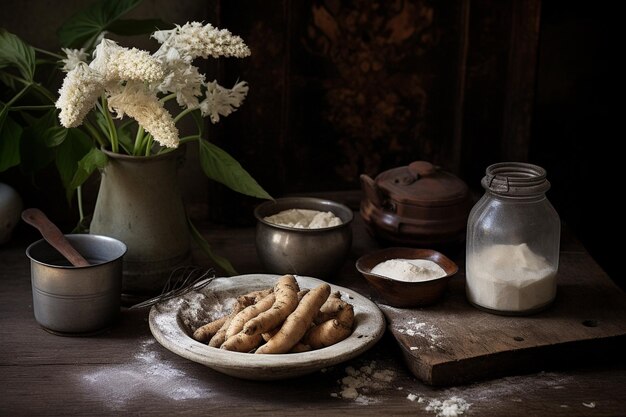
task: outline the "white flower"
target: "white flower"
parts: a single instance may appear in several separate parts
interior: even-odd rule
[[[191,22],[181,26],[177,25],[175,29],[162,31],[156,31],[151,36],[163,45],[155,54],[157,56],[167,55],[171,49],[175,49],[186,62],[190,62],[197,57],[207,58],[210,56],[217,59],[219,56],[244,58],[250,55],[250,50],[239,36],[232,35],[228,30],[224,29],[221,30],[209,24],[204,26],[199,22]]]
[[[198,96],[202,95],[202,87],[205,81],[205,76],[199,72],[198,68],[180,59],[171,59],[164,62],[166,73],[162,82],[156,87],[158,92],[167,93],[175,93],[178,104],[183,108],[196,109],[199,105],[199,101]]]
[[[218,123],[220,115],[227,116],[237,109],[243,102],[249,89],[247,83],[244,81],[237,83],[232,89],[228,89],[221,86],[215,81],[207,84],[206,98],[200,104],[200,109],[203,117],[209,115],[212,123]]]
[[[160,81],[164,76],[164,71],[160,62],[151,56],[148,52],[134,48],[130,49],[119,46],[116,42],[104,38],[94,51],[95,59],[90,63],[90,67],[102,74],[105,82],[136,81],[151,83]]]
[[[60,96],[55,104],[60,110],[59,118],[62,125],[67,128],[74,127],[81,125],[86,115],[94,106],[99,97],[104,91],[104,84],[101,75],[89,68],[85,63],[79,62],[76,67],[67,74],[59,91]]]
[[[147,132],[151,134],[156,141],[163,146],[171,148],[176,148],[179,143],[179,135],[173,119],[170,113],[163,107],[163,103],[159,101],[155,94],[147,90],[145,86],[141,83],[135,82],[130,82],[118,92],[113,93],[108,100],[109,110],[116,113],[118,118],[122,118],[126,114],[136,120]]]
[[[227,30],[220,30],[209,24],[203,26],[200,22],[191,22],[171,30],[155,32],[152,36],[162,44],[160,49],[154,54],[134,48],[126,48],[109,39],[102,38],[94,52],[94,58],[89,65],[84,61],[87,57],[84,50],[63,49],[68,58],[62,60],[67,73],[56,106],[61,110],[59,117],[62,125],[66,127],[78,127],[103,93],[108,99],[108,110],[121,119],[125,114],[133,119],[163,147],[176,148],[179,143],[179,133],[172,116],[165,108],[157,94],[175,94],[180,107],[193,110],[199,108],[203,117],[209,116],[212,123],[217,123],[220,119],[236,111],[243,102],[248,92],[247,82],[239,82],[230,89],[220,86],[216,81],[206,84],[205,77],[192,62],[196,57],[245,57],[250,55],[250,50],[239,36],[234,36]]]
[[[81,62],[85,62],[88,56],[84,48],[79,49],[75,49],[61,48],[64,53],[66,54],[67,58],[60,61],[64,63],[62,69],[64,72],[68,72],[72,70]]]

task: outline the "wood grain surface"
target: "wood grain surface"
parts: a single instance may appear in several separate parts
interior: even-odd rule
[[[504,375],[539,369],[547,364],[571,360],[577,360],[584,363],[588,357],[611,351],[622,351],[626,344],[626,295],[596,266],[576,252],[563,252],[561,256],[556,300],[547,310],[530,316],[516,317],[499,316],[483,312],[471,306],[465,296],[464,267],[451,281],[447,295],[442,302],[429,308],[408,310],[380,305],[390,324],[390,330],[401,346],[406,362],[415,375],[429,384],[448,385],[461,383],[496,375]]]
[[[33,317],[29,267],[24,249],[36,236],[23,229],[11,243],[0,248],[0,416],[65,415],[96,416],[123,414],[151,416],[164,415],[288,415],[292,416],[385,415],[436,416],[435,412],[425,410],[431,401],[459,397],[471,404],[465,416],[524,416],[535,415],[558,416],[616,416],[625,414],[626,365],[621,354],[591,354],[583,360],[555,364],[543,363],[540,371],[445,388],[430,387],[417,380],[406,366],[400,348],[389,332],[373,349],[348,362],[308,376],[285,381],[265,382],[246,381],[226,376],[173,354],[156,343],[149,331],[146,311],[123,311],[119,321],[103,333],[90,337],[61,337],[50,334],[37,325]],[[240,273],[262,272],[255,254],[253,229],[218,229],[203,223],[200,227],[214,249],[231,260]],[[365,295],[371,295],[367,283],[355,272],[354,263],[359,256],[379,246],[368,236],[357,215],[352,252],[339,276],[332,279],[337,285],[349,287]],[[341,398],[342,379],[348,376],[348,366],[358,370],[365,365],[390,373],[391,377],[374,385],[375,377],[364,387],[357,388],[358,399]],[[586,274],[603,274],[577,241],[565,236],[563,264],[583,279]],[[592,298],[597,294],[591,289],[587,297]],[[416,396],[414,402],[407,398],[410,393]]]

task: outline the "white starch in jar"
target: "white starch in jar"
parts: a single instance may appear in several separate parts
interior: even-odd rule
[[[485,248],[468,259],[468,272],[472,277],[472,285],[468,287],[468,298],[477,305],[496,310],[513,312],[530,310],[541,307],[547,304],[555,297],[556,289],[556,269],[548,263],[545,258],[533,252],[526,243],[516,245],[496,244]]]
[[[307,229],[318,229],[342,225],[342,220],[331,212],[324,212],[315,210],[303,209],[287,209],[271,216],[263,217],[266,222],[281,226],[294,228]]]
[[[390,278],[395,280],[409,282],[417,282],[430,280],[446,276],[445,270],[435,262],[427,259],[390,259],[376,265],[370,272]]]

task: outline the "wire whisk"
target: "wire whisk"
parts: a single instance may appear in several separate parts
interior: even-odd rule
[[[129,310],[144,308],[184,295],[192,291],[198,291],[210,284],[215,278],[215,273],[213,269],[206,269],[196,266],[183,266],[173,270],[165,284],[163,289],[160,295],[154,297],[139,303],[132,305]]]

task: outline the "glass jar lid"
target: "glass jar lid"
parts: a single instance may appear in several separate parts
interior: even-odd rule
[[[487,166],[486,173],[480,184],[486,189],[500,195],[511,196],[526,196],[542,194],[549,190],[550,184],[547,178],[547,173],[545,169],[534,164],[517,162],[502,162]]]

